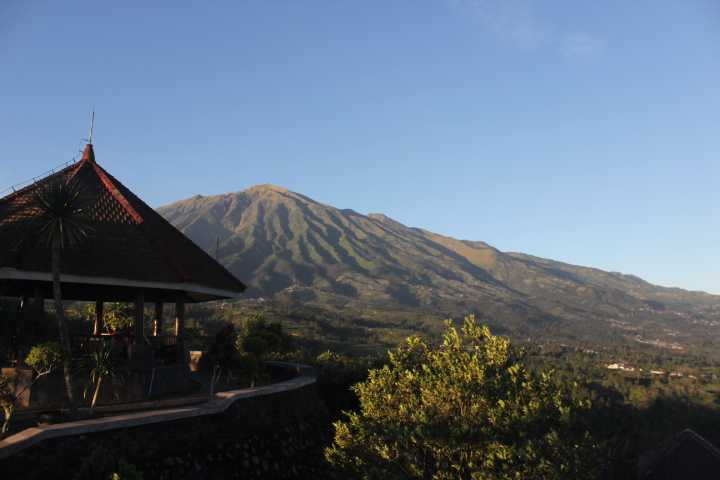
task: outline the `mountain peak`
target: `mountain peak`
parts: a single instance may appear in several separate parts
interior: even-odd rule
[[[261,191],[259,192],[269,191],[281,193],[288,193],[289,191],[287,188],[280,186],[272,184],[259,184],[251,187],[246,190],[249,191]]]
[[[389,223],[393,224],[402,225],[401,223],[394,219],[382,213],[369,213],[367,216],[368,218],[385,223]]]

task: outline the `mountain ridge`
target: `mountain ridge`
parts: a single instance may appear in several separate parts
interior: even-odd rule
[[[237,192],[208,196],[196,196],[161,207],[158,211],[202,248],[214,255],[233,273],[248,284],[250,296],[282,299],[345,308],[408,308],[452,314],[474,311],[519,324],[573,324],[593,322],[621,322],[638,317],[667,316],[667,323],[684,319],[708,326],[720,320],[720,296],[654,285],[636,276],[565,263],[517,252],[504,252],[480,240],[460,240],[420,228],[408,227],[382,213],[361,214],[351,209],[338,209],[277,185],[265,184]]]

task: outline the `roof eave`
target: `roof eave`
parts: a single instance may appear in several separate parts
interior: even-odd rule
[[[145,281],[108,277],[102,277],[66,274],[61,273],[60,278],[62,283],[67,283],[142,289],[143,290],[172,290],[192,295],[192,294],[209,297],[209,299],[235,299],[240,298],[245,289],[244,285],[240,282],[241,290],[230,290],[213,287],[190,282],[169,282]],[[16,280],[31,281],[52,282],[52,273],[46,272],[19,270],[10,267],[0,267],[0,280]]]

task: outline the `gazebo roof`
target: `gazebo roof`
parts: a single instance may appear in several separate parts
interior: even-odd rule
[[[92,144],[88,144],[80,161],[31,185],[0,199],[0,295],[32,295],[33,289],[39,287],[49,292],[51,252],[44,242],[26,241],[37,213],[34,203],[35,188],[56,179],[73,180],[80,184],[84,196],[90,197],[89,222],[92,227],[92,235],[76,247],[63,249],[61,271],[63,297],[72,300],[131,300],[141,288],[147,301],[173,301],[180,293],[187,302],[237,297],[246,287],[221,265],[96,163]]]

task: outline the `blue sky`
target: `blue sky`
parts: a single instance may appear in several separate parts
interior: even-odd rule
[[[720,292],[720,4],[715,0],[657,1],[410,0],[376,1],[122,1],[0,1],[0,159],[0,189],[31,177],[76,156],[88,129],[88,112],[96,106],[95,148],[100,163],[154,207],[193,195],[237,191],[258,183],[278,184],[338,207],[386,214],[407,224],[466,239],[483,240],[499,248],[638,275],[657,284]]]

